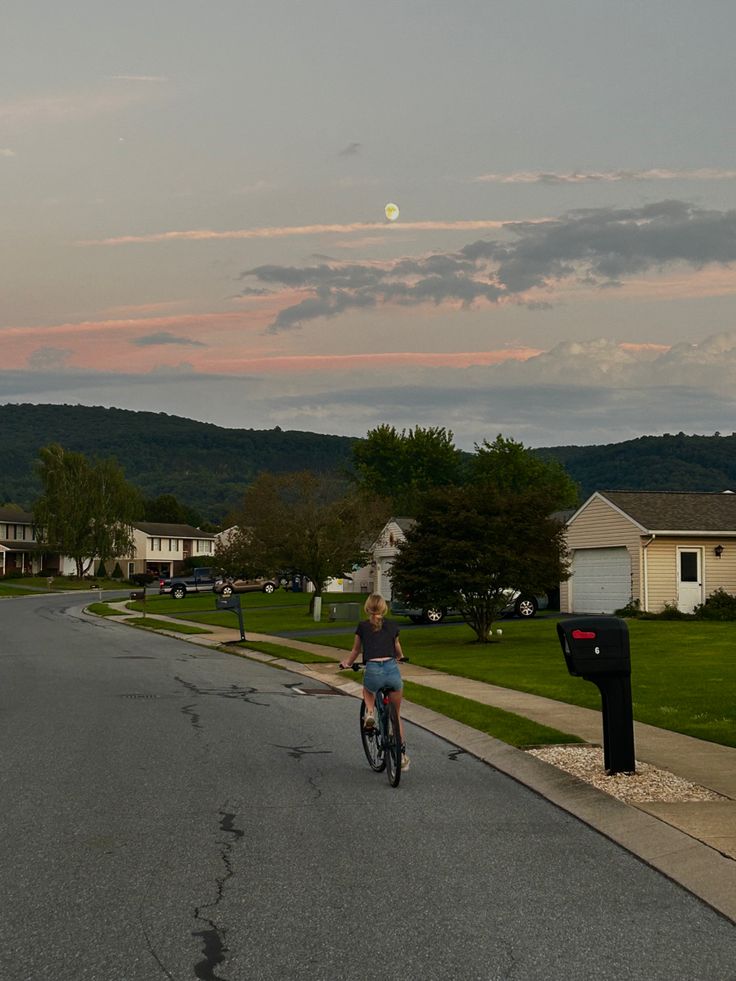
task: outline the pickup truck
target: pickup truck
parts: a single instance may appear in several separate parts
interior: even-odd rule
[[[175,599],[182,599],[190,592],[198,593],[212,591],[216,577],[216,570],[209,567],[199,567],[194,569],[191,574],[176,576],[166,579],[159,579],[159,595],[168,593]]]

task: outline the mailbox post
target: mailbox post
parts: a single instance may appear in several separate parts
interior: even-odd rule
[[[246,640],[241,604],[239,595],[233,593],[228,596],[216,596],[216,610],[229,610],[237,614],[239,625],[241,642]]]
[[[630,653],[628,629],[625,621],[614,617],[581,617],[557,623],[557,631],[569,673],[594,683],[600,690],[602,702],[604,756],[605,771],[610,774],[635,772],[635,761]]]

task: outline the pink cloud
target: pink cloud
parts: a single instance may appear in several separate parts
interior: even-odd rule
[[[448,367],[461,368],[483,365],[495,365],[510,361],[525,361],[544,352],[538,349],[521,347],[520,348],[489,351],[461,352],[398,352],[258,357],[236,357],[221,361],[210,359],[206,362],[208,369],[220,373],[234,374],[256,371],[267,373],[299,374],[311,372],[338,372],[375,367],[392,367],[404,365],[415,367]]]
[[[113,237],[99,240],[87,240],[74,243],[79,246],[110,246],[130,244],[144,244],[180,241],[201,241],[243,239],[267,239],[326,234],[349,234],[380,230],[385,232],[391,228],[407,231],[479,231],[491,229],[501,229],[512,223],[508,220],[477,220],[435,221],[400,221],[394,224],[387,222],[359,222],[344,224],[317,224],[301,226],[278,226],[220,231],[206,229],[173,231]],[[545,218],[527,219],[525,223],[537,223],[550,220]]]

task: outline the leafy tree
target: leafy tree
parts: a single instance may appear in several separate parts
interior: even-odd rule
[[[144,504],[144,514],[146,522],[156,522],[188,524],[198,528],[202,526],[202,519],[200,515],[195,509],[183,504],[172,494],[162,494],[155,498],[146,500]]]
[[[217,560],[230,569],[252,575],[271,575],[280,570],[298,571],[312,581],[316,596],[321,596],[327,578],[342,576],[353,567],[366,561],[368,547],[388,515],[385,503],[352,489],[334,477],[301,470],[291,474],[262,473],[245,492],[242,508],[234,515],[239,531],[233,535],[231,550],[223,549],[217,553]]]
[[[114,460],[90,461],[81,453],[67,451],[58,444],[52,444],[40,450],[38,471],[44,492],[32,510],[42,542],[75,560],[77,577],[85,576],[96,557],[103,562],[115,556],[129,554],[134,546],[132,523],[139,517],[142,507],[139,493],[125,481],[123,471]]]
[[[490,643],[490,628],[507,602],[506,589],[513,588],[532,594],[543,592],[567,576],[562,524],[550,516],[550,500],[546,489],[529,486],[515,491],[486,482],[435,490],[426,495],[417,514],[417,520],[400,549],[391,572],[394,590],[416,605],[426,607],[439,605],[458,608],[480,643]]]
[[[353,460],[359,484],[370,492],[390,500],[395,514],[413,515],[422,494],[428,489],[462,483],[464,475],[463,455],[453,444],[453,433],[442,427],[415,428],[398,432],[395,427],[384,424],[368,432],[365,440],[353,445]]]
[[[510,495],[520,494],[532,487],[545,499],[549,512],[574,507],[578,501],[578,487],[560,463],[555,460],[542,459],[522,444],[499,434],[492,444],[485,440],[475,447],[476,452],[470,461],[471,479],[482,484],[489,483],[502,493]]]

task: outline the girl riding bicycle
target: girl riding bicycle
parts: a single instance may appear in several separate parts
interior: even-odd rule
[[[382,688],[392,688],[391,701],[395,706],[399,720],[402,745],[402,771],[409,768],[409,759],[405,751],[404,731],[400,713],[403,683],[397,662],[404,658],[399,638],[399,627],[394,623],[384,619],[388,604],[380,594],[373,593],[365,600],[364,609],[368,619],[360,622],[356,629],[354,643],[348,659],[340,664],[341,669],[350,668],[362,651],[365,668],[363,683],[363,697],[366,707],[364,725],[366,729],[375,727],[375,694]]]

